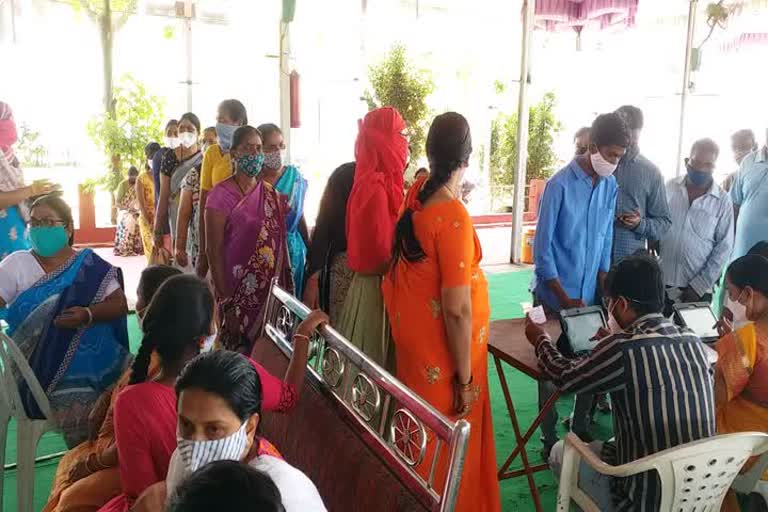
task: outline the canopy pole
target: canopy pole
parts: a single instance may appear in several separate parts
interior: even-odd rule
[[[522,231],[526,186],[526,174],[529,116],[528,97],[528,74],[530,63],[530,46],[533,29],[533,23],[535,0],[523,0],[523,18],[522,31],[518,110],[518,121],[516,139],[516,163],[514,187],[512,234],[510,263],[517,264],[521,262],[522,250]]]
[[[280,113],[281,127],[286,148],[287,163],[291,161],[292,146],[291,143],[291,111],[290,88],[290,71],[289,67],[290,49],[290,23],[282,20],[281,19],[280,26],[279,70],[280,108]]]
[[[186,40],[186,70],[187,100],[187,111],[192,113],[193,109],[193,63],[192,38],[192,25],[191,18],[187,17],[184,21]]]
[[[686,106],[690,88],[691,64],[691,58],[694,34],[695,30],[695,23],[698,0],[690,0],[689,6],[687,36],[686,42],[685,59],[683,79],[683,85],[681,93],[680,113],[676,165],[676,175],[680,176],[682,169],[683,150],[685,126],[686,114]]]

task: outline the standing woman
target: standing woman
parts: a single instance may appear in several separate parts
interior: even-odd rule
[[[316,222],[307,257],[307,279],[303,301],[311,308],[319,307],[328,313],[331,325],[337,325],[338,318],[354,274],[348,266],[346,253],[347,245],[345,228],[347,203],[352,189],[355,172],[355,162],[349,162],[338,167],[329,178],[322,197]]]
[[[178,126],[180,145],[175,150],[166,152],[161,165],[160,194],[155,219],[155,245],[161,247],[163,232],[162,226],[169,222],[171,236],[176,237],[176,223],[182,184],[190,171],[201,166],[203,157],[198,142],[200,130],[200,121],[194,113],[185,113],[179,120]]]
[[[195,269],[199,251],[199,210],[200,174],[197,168],[193,168],[187,174],[181,186],[176,232],[174,237],[175,257],[176,263],[180,266]]]
[[[54,420],[62,432],[68,447],[76,446],[86,439],[88,434],[88,416],[100,395],[119,378],[129,359],[126,319],[127,307],[120,270],[102,259],[90,249],[74,250],[74,227],[71,209],[60,197],[49,195],[37,199],[31,208],[30,227],[31,251],[17,251],[0,263],[0,313],[9,325],[7,334],[12,337],[26,356],[33,371],[49,399]],[[20,384],[20,392],[28,417],[36,419],[44,418],[26,384]]]
[[[235,129],[248,124],[246,109],[242,103],[234,98],[222,102],[218,107],[217,122],[215,129],[218,142],[210,145],[206,151],[200,173],[200,190],[198,211],[202,213],[199,215],[198,236],[199,251],[196,269],[197,275],[203,279],[207,276],[209,268],[206,246],[205,214],[207,198],[214,186],[232,175],[232,161],[230,155]]]
[[[120,183],[115,194],[115,203],[119,213],[115,237],[114,256],[135,256],[144,253],[139,224],[140,206],[137,197],[136,184],[138,176],[138,170],[135,166],[131,166],[128,172],[128,178]]]
[[[383,284],[384,300],[391,321],[397,360],[397,376],[403,383],[445,415],[452,418],[466,418],[472,426],[465,459],[465,466],[456,505],[456,511],[500,511],[499,485],[496,476],[496,459],[487,378],[487,345],[490,308],[486,281],[480,268],[481,248],[470,217],[460,199],[462,179],[472,150],[470,130],[466,118],[454,112],[437,116],[430,128],[426,145],[431,173],[428,179],[422,178],[409,190],[404,212],[397,225],[392,267]],[[439,467],[436,481],[443,481],[448,467]],[[425,460],[431,460],[435,445],[430,443]],[[419,467],[425,479],[427,467]]]
[[[151,257],[153,245],[153,231],[155,214],[154,191],[153,179],[151,173],[151,167],[147,164],[144,172],[140,173],[136,182],[135,189],[139,207],[139,225],[144,253],[148,261]]]
[[[348,339],[379,364],[391,370],[395,361],[390,345],[389,329],[381,291],[381,276],[389,269],[394,230],[403,200],[404,174],[408,155],[408,141],[403,133],[407,127],[399,112],[391,107],[384,107],[368,113],[362,123],[356,144],[356,166],[352,191],[347,206],[346,225],[348,266],[355,273],[339,318],[338,329]]]
[[[11,109],[5,102],[0,102],[0,261],[12,252],[29,248],[29,242],[26,229],[26,222],[29,210],[26,201],[33,197],[50,193],[54,187],[46,180],[36,181],[30,186],[24,186],[23,174],[16,156],[12,147],[18,140],[17,130]]]
[[[286,223],[291,268],[297,297],[302,297],[307,248],[309,244],[309,234],[304,215],[304,204],[308,183],[296,166],[290,165],[285,165],[285,148],[284,139],[281,129],[273,124],[264,124],[256,128],[261,132],[264,152],[263,179],[271,183],[279,193],[286,197],[289,210]]]
[[[264,158],[261,135],[258,130],[250,126],[242,126],[234,132],[231,151],[234,175],[215,186],[208,197],[204,214],[206,225],[206,250],[219,308],[218,315],[223,321],[219,339],[226,349],[250,354],[254,341],[261,336],[265,317],[265,310],[272,279],[278,277],[280,285],[292,292],[293,288],[286,239],[286,224],[287,206],[283,198],[268,181],[260,179]]]

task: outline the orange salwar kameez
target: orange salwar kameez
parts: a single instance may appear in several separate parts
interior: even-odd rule
[[[472,426],[455,511],[490,512],[500,511],[499,485],[496,475],[496,457],[487,378],[487,345],[490,309],[486,279],[478,266],[483,255],[470,217],[461,201],[455,200],[433,204],[413,214],[415,234],[427,257],[416,264],[400,259],[383,281],[384,298],[391,325],[396,354],[398,379],[449,418],[456,419],[453,384],[456,368],[449,348],[441,306],[441,289],[467,286],[471,287],[472,328],[471,353],[474,388],[477,399],[466,418]],[[435,441],[430,437],[426,456],[417,469],[424,478],[428,477]],[[447,468],[443,463],[435,476],[435,485],[444,480]],[[411,206],[420,188],[417,183],[410,192],[405,206]],[[440,460],[447,460],[444,448]]]

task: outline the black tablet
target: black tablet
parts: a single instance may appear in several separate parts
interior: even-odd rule
[[[676,304],[673,306],[676,323],[691,330],[705,343],[712,343],[718,340],[719,336],[715,325],[718,321],[708,303],[686,303],[682,304]]]
[[[560,313],[563,332],[567,337],[574,354],[588,352],[594,349],[599,340],[592,340],[600,328],[606,325],[603,309],[599,306],[590,306],[590,307],[562,310]]]

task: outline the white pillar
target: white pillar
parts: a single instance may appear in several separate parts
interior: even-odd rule
[[[518,110],[516,162],[514,189],[511,253],[510,263],[520,263],[522,249],[521,244],[522,236],[523,214],[525,200],[528,133],[529,118],[528,93],[528,74],[530,62],[530,46],[533,29],[533,23],[535,0],[524,0],[523,7],[523,18],[522,31]]]
[[[287,161],[290,162],[292,150],[291,139],[290,114],[290,69],[289,65],[290,51],[290,33],[289,24],[281,20],[280,25],[279,65],[280,109],[280,120],[287,152]]]
[[[192,33],[192,21],[191,17],[185,17],[184,22],[186,49],[186,81],[187,111],[192,113],[193,109],[193,66]]]
[[[682,168],[683,151],[686,111],[686,104],[690,89],[691,65],[691,57],[695,27],[695,23],[698,0],[690,0],[689,6],[688,23],[683,80],[681,94],[680,113],[678,137],[678,143],[676,163],[676,175],[680,176]]]

